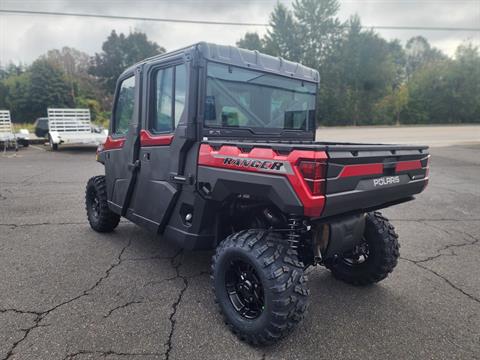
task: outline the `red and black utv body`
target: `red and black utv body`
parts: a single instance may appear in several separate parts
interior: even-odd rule
[[[98,161],[105,165],[105,175],[92,178],[87,186],[86,202],[89,222],[99,232],[112,231],[122,216],[188,249],[217,249],[213,259],[212,276],[216,297],[229,326],[243,339],[253,343],[270,343],[284,336],[305,312],[307,290],[303,273],[306,266],[319,264],[327,266],[337,278],[359,285],[380,281],[392,271],[398,259],[398,240],[392,226],[376,210],[410,200],[424,189],[428,181],[428,147],[422,146],[315,142],[315,112],[319,75],[317,71],[283,59],[232,47],[200,43],[189,47],[148,59],[126,70],[118,80],[109,137],[98,151]]]

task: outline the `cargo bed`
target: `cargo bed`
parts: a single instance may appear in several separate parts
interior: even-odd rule
[[[429,155],[427,146],[387,144],[371,144],[341,143],[306,141],[299,142],[293,141],[242,141],[236,140],[214,140],[208,141],[209,145],[217,149],[226,146],[235,146],[247,153],[255,148],[270,148],[280,155],[287,155],[296,149],[325,154],[324,190],[323,195],[324,206],[320,216],[325,217],[354,212],[363,212],[387,207],[391,205],[410,200],[424,189],[428,181],[428,171]]]

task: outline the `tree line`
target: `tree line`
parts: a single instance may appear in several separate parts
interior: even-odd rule
[[[403,45],[399,40],[388,41],[372,30],[367,30],[362,27],[360,18],[356,15],[343,22],[338,17],[340,6],[338,0],[295,0],[290,9],[278,2],[270,14],[269,28],[264,36],[248,32],[237,42],[237,46],[281,57],[317,69],[321,79],[318,101],[317,123],[321,125],[348,125],[472,123],[480,123],[480,51],[470,43],[459,45],[453,58],[433,47],[423,36],[414,36]],[[0,69],[0,108],[10,108],[14,122],[28,122],[45,115],[46,107],[89,107],[95,120],[107,121],[116,79],[125,68],[147,57],[165,52],[164,48],[148,39],[144,33],[135,32],[125,35],[113,31],[102,45],[102,51],[92,56],[68,47],[49,51],[28,66],[10,65]]]
[[[54,49],[41,56],[29,66],[10,64],[4,67],[0,67],[0,109],[10,109],[13,122],[29,123],[40,117],[46,117],[47,107],[71,107],[90,108],[93,120],[106,125],[109,120],[115,86],[117,78],[126,68],[143,59],[165,52],[165,49],[154,42],[148,40],[146,34],[139,32],[133,32],[127,35],[117,33],[113,30],[102,46],[102,51],[92,56],[70,47],[65,47],[60,50]]]
[[[279,2],[270,14],[270,26],[265,36],[261,37],[256,33],[247,33],[236,43],[240,47],[255,50],[301,63],[318,70],[321,78],[318,105],[317,122],[324,125],[416,124],[439,123],[480,123],[480,56],[478,47],[468,44],[459,45],[453,59],[430,45],[424,37],[418,36],[412,37],[403,47],[399,40],[388,41],[372,30],[363,30],[359,16],[354,15],[344,23],[338,17],[340,6],[338,0],[294,0],[291,11]]]

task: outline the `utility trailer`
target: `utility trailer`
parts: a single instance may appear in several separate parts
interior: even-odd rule
[[[11,121],[10,110],[0,110],[0,144],[2,144],[5,151],[9,147],[13,147],[16,149],[18,148],[18,144],[22,145],[25,147],[29,146],[28,130],[24,130],[17,134],[14,133]]]
[[[0,141],[3,145],[4,149],[8,147],[13,147],[17,148],[17,144],[15,136],[13,130],[11,122],[10,113],[8,110],[0,110]]]
[[[54,151],[58,150],[58,146],[61,144],[82,144],[99,145],[105,142],[108,133],[106,130],[98,132],[94,130],[94,128],[91,122],[90,110],[86,109],[48,108],[48,124],[49,130],[48,135],[48,139],[51,149]]]

